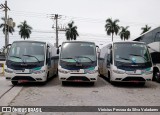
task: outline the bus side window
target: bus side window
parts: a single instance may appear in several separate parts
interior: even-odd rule
[[[109,49],[107,49],[107,54],[106,59],[107,57],[107,62],[106,66],[109,67],[111,62],[111,50]]]
[[[112,50],[110,50],[110,60],[109,60],[112,65]]]
[[[160,32],[157,32],[155,35],[155,42],[159,42],[160,40]]]
[[[48,61],[48,66],[51,66],[51,53],[49,51],[49,53],[48,56],[49,54]]]
[[[46,66],[48,64],[50,67],[51,63],[51,56],[49,50],[49,48],[47,48],[46,57]]]

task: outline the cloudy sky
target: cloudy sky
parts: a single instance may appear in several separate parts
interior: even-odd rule
[[[58,20],[59,26],[62,27],[66,26],[68,22],[74,21],[76,26],[78,27],[78,30],[80,37],[77,39],[93,41],[98,44],[102,44],[107,43],[111,40],[111,36],[107,36],[104,27],[106,18],[118,19],[120,20],[119,25],[124,27],[128,26],[131,33],[131,40],[139,36],[142,31],[140,27],[144,27],[147,24],[153,28],[160,26],[160,17],[159,13],[160,9],[159,4],[160,6],[160,0],[8,0],[8,7],[12,10],[8,11],[9,18],[11,16],[16,23],[16,27],[18,25],[25,20],[26,20],[29,25],[33,27],[33,31],[30,39],[45,40],[55,44],[55,29],[51,27],[55,25],[55,21],[52,19],[50,19],[51,14],[57,14],[61,15],[61,19]],[[18,34],[18,29],[19,28],[15,27],[15,33],[12,35],[10,35],[10,44],[15,40],[20,40],[20,36]],[[4,36],[2,32],[0,32],[0,38],[1,40],[0,45],[0,49],[4,44]],[[59,32],[59,38],[60,42],[64,41],[65,37],[64,32]],[[4,17],[4,11],[0,8],[0,17]],[[115,36],[114,41],[120,40],[119,36]],[[0,0],[0,4],[4,4],[5,0]],[[0,23],[3,23],[1,19]]]

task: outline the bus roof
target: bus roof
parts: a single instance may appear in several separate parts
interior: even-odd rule
[[[95,42],[85,41],[66,41],[62,43],[91,43],[95,44]]]
[[[15,41],[12,43],[23,42],[30,42],[43,43],[47,43],[47,42],[35,40],[17,40],[19,41]]]
[[[160,26],[157,27],[146,32],[135,38],[133,41],[139,41],[140,37],[146,34],[159,28],[160,28]]]
[[[112,44],[117,43],[137,43],[146,44],[144,42],[134,41],[121,41],[117,42],[112,42]]]

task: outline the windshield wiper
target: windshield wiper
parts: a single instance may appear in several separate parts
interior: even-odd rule
[[[21,59],[23,63],[25,63],[22,59],[21,57],[15,56],[11,56],[9,57],[13,57]]]
[[[119,58],[121,59],[131,61],[131,60],[126,58],[120,57]]]
[[[24,55],[22,56],[34,57],[36,59],[38,59],[36,60],[40,63],[39,59],[35,56],[31,55]]]
[[[78,63],[79,65],[80,62],[74,58],[68,57],[66,58],[60,58],[63,59],[72,59],[76,61],[76,63]]]
[[[92,63],[94,62],[91,58],[84,56],[76,56],[76,58],[85,58],[89,59]]]
[[[129,55],[142,57],[147,63],[147,60],[144,56],[135,54],[129,54]]]

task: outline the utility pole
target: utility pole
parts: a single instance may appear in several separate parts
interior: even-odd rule
[[[59,29],[58,24],[58,19],[62,18],[61,17],[61,15],[55,14],[51,14],[51,19],[54,19],[56,22],[56,27],[55,25],[56,33],[56,47],[57,49],[59,45],[58,40],[58,33]],[[53,26],[53,28],[54,28],[54,27]]]
[[[2,4],[0,5],[3,9],[4,7],[5,15],[5,46],[9,45],[8,44],[8,40],[7,35],[8,34],[7,29],[7,11],[10,10],[8,6],[7,7],[7,2],[6,0],[4,5]]]
[[[55,14],[54,20],[55,18],[56,21],[56,46],[58,49],[58,14]]]

